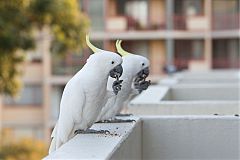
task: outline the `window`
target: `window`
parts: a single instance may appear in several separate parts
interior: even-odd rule
[[[104,1],[102,0],[91,0],[91,1],[89,0],[88,3],[88,14],[91,20],[91,24],[92,30],[96,31],[100,31],[104,30],[105,25],[104,24],[104,13],[103,9],[104,5]]]
[[[239,56],[239,39],[220,39],[216,40],[213,40],[213,59],[212,57],[213,63],[213,68],[238,68],[240,67]]]
[[[117,14],[119,15],[126,16],[128,19],[128,29],[146,29],[148,24],[148,1],[146,0],[118,0],[117,3]]]
[[[184,69],[188,68],[189,59],[190,60],[199,60],[203,59],[204,55],[204,44],[203,40],[176,40],[174,44],[175,45],[174,47],[175,65],[180,69]]]
[[[22,89],[19,95],[19,97],[15,98],[13,98],[8,96],[4,97],[3,101],[5,105],[41,105],[43,101],[42,86],[40,85],[30,84],[26,84]]]
[[[239,29],[239,0],[214,0],[213,3],[213,16],[212,21],[214,31],[215,30],[224,30]]]
[[[203,12],[203,0],[176,0],[175,3],[175,13],[178,15],[185,15],[189,16],[202,14]]]

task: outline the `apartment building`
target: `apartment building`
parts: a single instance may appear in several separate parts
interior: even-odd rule
[[[163,74],[163,68],[167,65],[175,65],[177,69],[204,70],[220,68],[239,68],[239,40],[240,34],[239,19],[239,0],[135,0],[80,0],[83,12],[86,12],[91,20],[91,27],[90,36],[96,46],[109,50],[115,51],[115,43],[116,39],[123,39],[123,48],[130,52],[143,55],[149,58],[151,62],[151,75],[158,75]],[[48,33],[44,32],[39,35],[36,51],[28,53],[28,59],[26,63],[23,77],[24,87],[18,99],[13,99],[9,97],[2,97],[1,116],[0,115],[2,128],[14,137],[19,137],[26,136],[39,138],[49,142],[50,138],[50,133],[58,117],[59,107],[62,92],[66,83],[74,73],[82,67],[91,52],[87,49],[83,49],[81,54],[69,54],[62,56],[50,54]]]

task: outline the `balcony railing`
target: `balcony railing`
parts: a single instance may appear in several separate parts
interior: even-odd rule
[[[139,31],[148,30],[164,30],[166,29],[166,25],[165,23],[161,23],[155,24],[154,23],[142,24],[141,23],[139,20],[132,18],[134,17],[128,16],[124,16],[124,15],[122,16],[108,17],[106,23],[106,30],[109,31],[124,31],[135,30]]]
[[[207,30],[212,28],[213,30],[235,30],[240,28],[239,19],[240,19],[239,12],[238,14],[216,15],[215,14],[212,18],[212,27],[208,17],[204,15],[189,16],[181,15],[174,15],[173,18],[173,28],[174,30],[193,31],[202,31]],[[149,30],[166,30],[166,22],[164,22],[156,24],[148,22],[149,23],[145,25],[141,24],[139,20],[137,20],[130,16],[128,16],[122,15],[124,16],[109,17],[107,18],[106,25],[106,30],[109,31],[125,31],[134,30],[138,31]]]
[[[190,16],[174,15],[173,20],[174,30],[186,30],[201,31],[206,30],[210,27],[208,22],[208,18],[206,16],[202,15]]]
[[[215,30],[234,30],[238,29],[239,31],[240,25],[240,13],[236,14],[223,14],[213,15],[212,20],[212,29]]]
[[[144,117],[140,119],[135,118],[137,122],[130,123],[100,124],[96,124],[91,128],[96,129],[105,129],[110,131],[110,134],[80,134],[76,136],[57,150],[48,156],[44,158],[44,160],[65,159],[137,159],[166,159],[170,160],[183,159],[239,159],[239,151],[238,134],[239,118],[234,116],[213,116],[164,116]]]
[[[230,59],[226,57],[221,57],[223,58],[214,58],[213,61],[212,65],[213,63],[213,68],[240,68],[240,63],[238,59],[234,59],[234,61],[230,61]]]

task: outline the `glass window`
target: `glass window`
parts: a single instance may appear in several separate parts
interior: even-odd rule
[[[201,40],[193,40],[192,45],[192,59],[199,60],[197,59],[202,59],[203,57],[204,48],[203,41]]]
[[[240,25],[239,27],[239,0],[214,0],[213,3],[213,19],[212,17],[213,22],[212,22],[214,31],[215,30],[224,30],[239,29]]]
[[[203,14],[203,0],[176,0],[175,3],[175,13],[178,15],[185,15],[189,16]]]
[[[117,3],[117,14],[119,15],[126,16],[128,20],[128,29],[143,29],[147,28],[148,22],[148,1],[146,0],[118,0]]]
[[[3,101],[5,105],[41,105],[43,101],[42,86],[40,85],[31,84],[27,84],[25,85],[24,85],[19,95],[19,97],[15,98],[13,98],[8,96],[4,97]]]
[[[102,0],[91,0],[91,1],[89,0],[88,3],[88,14],[90,18],[91,22],[91,29],[95,31],[100,31],[104,30],[104,11],[103,9],[104,5],[104,1]]]
[[[189,59],[190,60],[200,60],[204,58],[204,41],[202,40],[176,40],[174,43],[174,47],[175,65],[180,69],[184,69],[188,68]]]
[[[238,13],[239,11],[239,0],[214,0],[213,3],[213,14],[224,14],[228,13],[229,14]]]
[[[213,68],[238,68],[240,67],[239,56],[240,56],[239,49],[239,39],[220,39],[216,40],[213,40],[213,59],[212,57],[213,63]]]

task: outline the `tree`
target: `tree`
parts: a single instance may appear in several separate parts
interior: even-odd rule
[[[5,1],[0,1],[0,94],[3,93],[13,96],[19,91],[21,85],[19,78],[21,72],[18,67],[24,60],[24,51],[34,48],[35,41],[34,33],[37,31],[41,31],[44,27],[48,27],[50,29],[51,37],[51,52],[54,53],[63,54],[70,51],[78,52],[83,46],[86,29],[88,28],[88,20],[84,14],[79,10],[79,4],[77,0],[9,0]]]
[[[18,141],[11,142],[0,145],[0,159],[9,160],[37,160],[41,159],[45,156],[47,155],[47,145],[40,141],[35,139],[29,138],[25,138]]]

